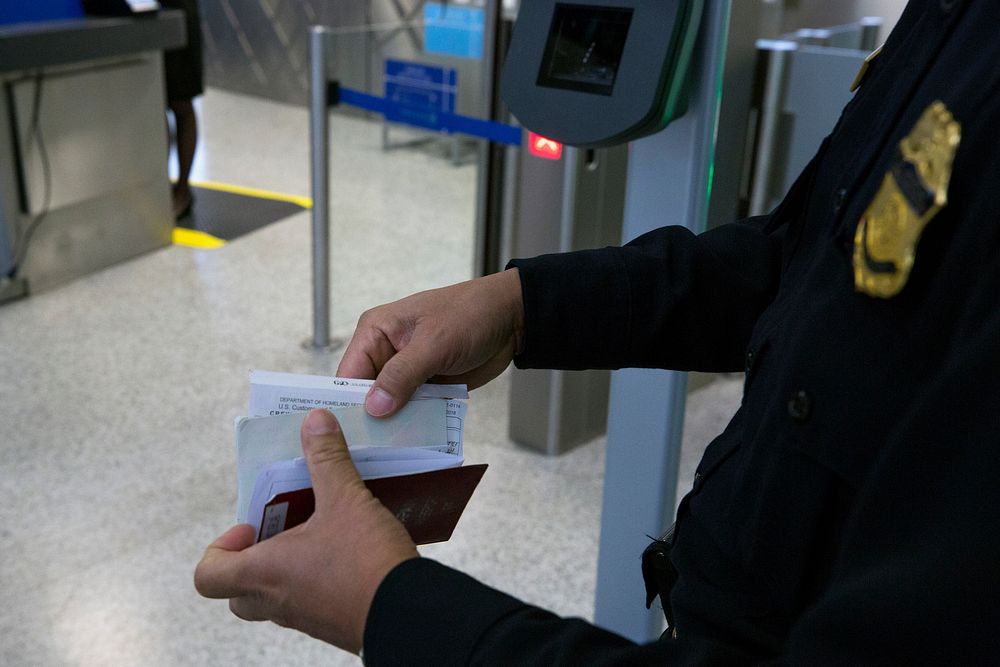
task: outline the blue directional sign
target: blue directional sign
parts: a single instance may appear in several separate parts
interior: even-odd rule
[[[384,111],[386,121],[402,123],[433,130],[448,130],[443,115],[454,115],[458,81],[457,71],[452,68],[433,66],[409,61],[386,59],[384,72],[385,88],[385,100],[389,103]]]

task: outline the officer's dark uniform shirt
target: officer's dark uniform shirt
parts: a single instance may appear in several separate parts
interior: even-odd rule
[[[678,509],[676,544],[671,557],[680,576],[670,595],[677,635],[643,647],[575,619],[563,619],[502,594],[433,561],[418,559],[399,565],[380,586],[368,618],[364,645],[368,664],[703,664],[712,662],[814,664],[1000,662],[1000,4],[994,0],[923,0],[911,2],[833,132],[776,212],[695,235],[680,227],[665,227],[620,247],[518,261],[527,323],[520,367],[581,368],[651,367],[711,371],[746,370],[745,396],[737,415],[705,453],[693,488]],[[948,111],[961,129],[942,208],[934,215],[927,192],[912,177],[921,155],[906,157],[899,147],[930,114],[945,131]],[[892,233],[914,233],[913,216],[930,218],[911,244],[916,256],[910,271],[871,253],[893,219],[882,187],[889,173],[911,209]],[[859,257],[862,274],[889,276],[897,292],[879,295],[855,281]]]

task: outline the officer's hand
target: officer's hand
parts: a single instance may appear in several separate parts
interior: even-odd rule
[[[402,524],[369,492],[357,474],[336,419],[324,410],[312,410],[303,423],[301,438],[315,493],[315,511],[308,521],[254,546],[252,528],[245,524],[235,526],[208,547],[195,572],[195,588],[207,598],[229,599],[232,612],[244,620],[267,620],[296,629],[355,653],[360,650],[368,611],[379,583],[396,565],[419,554]]]
[[[372,309],[362,315],[337,371],[337,376],[376,379],[366,399],[366,409],[372,416],[385,416],[395,413],[407,402],[417,387],[431,379],[445,383],[463,383],[474,389],[493,379],[508,366],[518,348],[524,318],[519,275],[514,269],[444,288],[419,293],[395,302]]]

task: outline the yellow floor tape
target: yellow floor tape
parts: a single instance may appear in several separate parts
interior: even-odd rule
[[[286,194],[254,188],[210,181],[191,181],[190,185],[201,188],[241,195],[291,203],[306,209],[312,209],[312,198]],[[199,249],[214,249],[222,247],[226,244],[224,240],[204,232],[180,227],[176,227],[173,231],[172,244]]]
[[[192,186],[224,192],[260,198],[291,203],[306,209],[312,209],[312,199],[308,197],[287,194],[254,188],[210,181],[190,181]]]
[[[178,227],[173,228],[173,244],[192,248],[203,249],[214,249],[219,248],[225,245],[225,241],[221,239],[201,231]]]

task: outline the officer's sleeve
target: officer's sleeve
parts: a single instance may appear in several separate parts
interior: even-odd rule
[[[771,303],[778,289],[783,266],[795,244],[796,231],[802,224],[818,166],[830,139],[825,140],[774,212],[721,226],[697,235],[683,227],[664,227],[642,235],[621,248],[613,247],[513,260],[507,265],[519,268],[525,312],[524,345],[514,361],[519,368],[546,368],[567,369],[640,367],[709,371],[743,371],[744,355],[750,335],[761,312]]]
[[[1000,271],[997,237],[985,241],[992,261],[975,267],[982,276],[976,293],[957,295],[966,305],[955,323],[946,363],[938,369],[886,444],[867,480],[862,480],[829,585],[792,626],[782,655],[773,661],[782,664],[988,664],[1000,657],[1000,411],[1000,308],[996,308]],[[576,619],[563,619],[490,588],[461,573],[426,559],[413,559],[394,568],[378,589],[367,620],[364,642],[367,664],[515,664],[520,665],[757,664],[759,656],[741,655],[735,647],[687,637],[640,646]]]
[[[517,367],[574,369],[593,368],[648,367],[710,371],[741,370],[744,351],[757,316],[773,298],[780,274],[781,244],[765,231],[769,218],[756,218],[720,227],[698,236],[683,227],[665,227],[645,234],[625,246],[514,260],[510,265],[519,268],[525,309],[524,351],[514,359]]]
[[[933,373],[934,377],[905,416],[861,489],[829,587],[792,629],[785,664],[988,664],[1000,660],[1000,312],[997,288],[1000,283],[1000,262],[996,236],[984,242],[993,263],[968,269],[979,273],[979,294],[955,294],[965,305],[950,340],[940,342],[951,348],[945,365]]]
[[[564,619],[493,589],[464,574],[428,559],[418,558],[401,563],[386,578],[378,589],[367,618],[364,639],[365,664],[369,667],[389,665],[506,665],[558,667],[562,666],[652,664],[698,665],[715,662],[746,664],[750,659],[727,646],[676,640],[639,645],[578,619]]]

